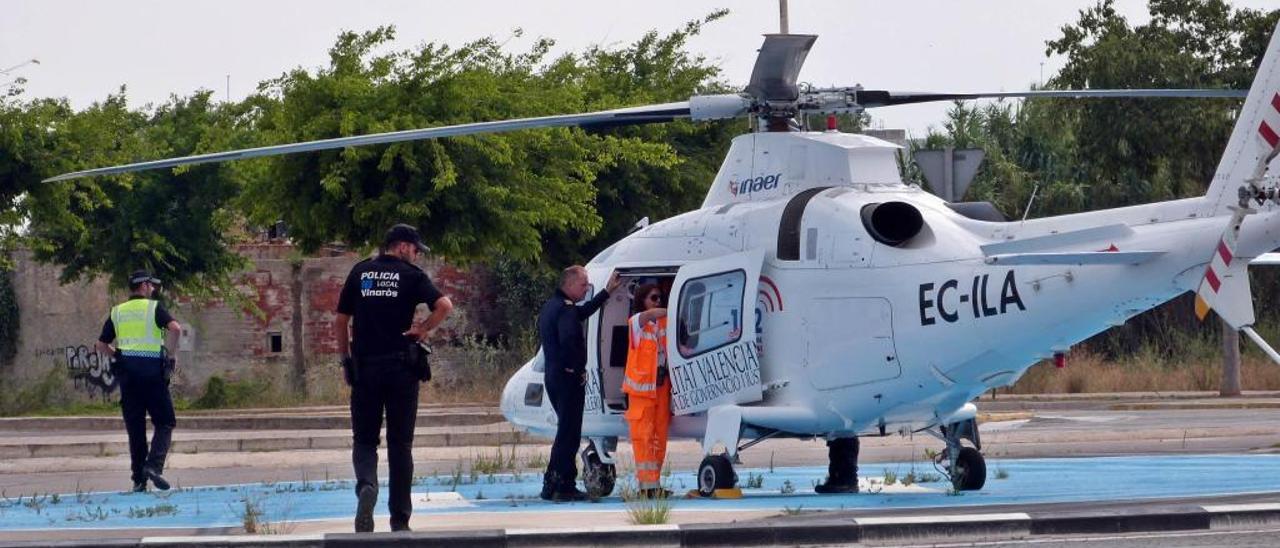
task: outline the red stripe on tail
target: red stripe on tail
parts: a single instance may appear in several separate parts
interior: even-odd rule
[[[1219,254],[1223,260],[1225,266],[1230,266],[1233,256],[1232,252],[1227,246],[1223,240],[1220,240],[1219,245],[1217,250]]]
[[[1278,112],[1280,112],[1280,93],[1278,93],[1273,96],[1271,103],[1274,109]]]
[[[1220,280],[1218,278],[1212,268],[1208,268],[1206,271],[1205,277],[1214,293],[1217,293],[1221,284]]]
[[[1260,125],[1259,133],[1273,149],[1280,141],[1280,137],[1264,120]]]

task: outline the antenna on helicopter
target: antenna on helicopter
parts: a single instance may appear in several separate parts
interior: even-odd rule
[[[780,27],[779,34],[789,34],[788,4],[788,0],[779,0],[780,16]]]
[[[650,225],[650,220],[648,216],[645,216],[635,223],[632,228],[628,231],[628,235],[635,232],[639,231],[645,228]]]

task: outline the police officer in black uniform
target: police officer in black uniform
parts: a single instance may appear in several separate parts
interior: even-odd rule
[[[427,274],[412,263],[428,251],[416,229],[409,225],[397,224],[386,233],[380,254],[355,265],[346,280],[339,298],[335,328],[345,379],[352,389],[350,402],[353,436],[352,460],[356,477],[357,510],[355,520],[355,532],[371,532],[378,487],[377,473],[379,436],[385,409],[388,443],[390,524],[392,531],[408,531],[412,508],[410,492],[413,469],[412,448],[417,412],[420,382],[430,377],[419,343],[450,314],[454,305],[434,285]],[[422,323],[414,322],[415,308],[425,303],[432,312]],[[353,324],[354,333],[349,338],[349,324]]]
[[[580,444],[585,395],[587,353],[582,321],[596,312],[621,283],[616,272],[610,277],[605,288],[587,303],[580,305],[574,304],[584,299],[590,287],[586,268],[576,265],[565,269],[561,275],[559,287],[541,309],[538,321],[538,331],[544,359],[544,385],[551,404],[558,417],[556,433],[540,497],[545,500],[564,501],[583,500],[587,496],[576,487],[577,470],[576,454]]]
[[[126,302],[112,308],[95,345],[98,352],[113,357],[112,371],[120,380],[120,399],[130,450],[133,492],[145,491],[149,479],[158,489],[169,490],[170,484],[162,475],[176,419],[169,388],[170,378],[176,366],[175,358],[168,353],[176,348],[181,326],[166,309],[152,298],[161,282],[146,271],[134,271],[128,281],[130,296]],[[146,437],[146,418],[149,413],[155,431],[149,448]]]

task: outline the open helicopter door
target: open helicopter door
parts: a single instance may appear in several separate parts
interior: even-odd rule
[[[675,415],[685,415],[705,411],[717,405],[754,402],[762,399],[761,368],[754,329],[748,327],[744,318],[754,310],[758,282],[764,254],[763,250],[754,250],[686,264],[678,270],[669,298],[667,350],[672,386],[672,410]]]

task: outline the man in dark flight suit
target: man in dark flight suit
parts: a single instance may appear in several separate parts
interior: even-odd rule
[[[582,321],[594,314],[607,300],[611,292],[617,289],[621,282],[616,272],[611,275],[604,289],[588,302],[581,305],[575,305],[585,297],[590,288],[587,271],[584,267],[575,265],[565,269],[562,273],[559,286],[555,293],[541,308],[538,321],[538,331],[544,359],[544,384],[547,396],[557,416],[557,429],[540,497],[545,500],[569,501],[586,499],[585,494],[576,487],[577,469],[576,454],[580,444],[585,395],[587,352]]]

